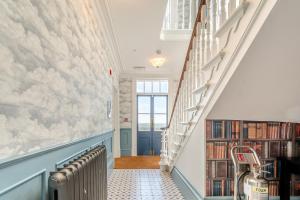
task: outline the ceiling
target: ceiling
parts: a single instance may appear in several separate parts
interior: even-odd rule
[[[182,69],[189,41],[164,41],[160,40],[160,33],[167,3],[167,0],[109,0],[109,4],[113,28],[118,45],[123,70],[123,74],[129,74],[145,76],[145,75],[152,76],[178,77]],[[158,69],[151,66],[148,60],[154,56],[157,49],[160,49],[162,53],[161,55],[167,59],[166,63]],[[145,69],[135,69],[132,67],[145,67]]]
[[[288,3],[285,1],[278,1],[262,27],[242,61],[229,82],[226,86],[208,117],[211,119],[232,119],[270,121],[283,121],[300,122],[300,80],[299,76],[300,72],[300,62],[299,58],[300,46],[300,27],[298,26],[300,15],[299,11],[300,1],[295,0]]]

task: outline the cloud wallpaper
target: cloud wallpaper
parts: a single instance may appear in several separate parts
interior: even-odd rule
[[[132,118],[132,80],[128,78],[120,78],[119,84],[120,90],[120,128],[131,128]]]
[[[5,159],[35,151],[43,148],[68,142],[108,131],[112,128],[111,120],[106,117],[106,105],[112,94],[112,80],[108,73],[109,63],[109,58],[106,41],[103,35],[103,27],[96,22],[95,14],[91,8],[91,0],[1,0],[0,5],[0,141],[0,159]]]

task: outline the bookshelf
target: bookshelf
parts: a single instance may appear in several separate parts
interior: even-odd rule
[[[233,194],[234,169],[230,154],[230,150],[233,145],[246,145],[250,146],[257,151],[257,153],[263,164],[273,163],[267,167],[266,170],[272,173],[264,175],[269,181],[269,190],[270,196],[278,196],[279,188],[279,175],[280,164],[276,158],[280,156],[285,157],[300,156],[300,124],[284,122],[271,122],[251,121],[229,120],[206,120],[206,196],[232,196]],[[300,196],[300,177],[294,176],[292,178],[292,182],[291,194],[294,196]]]

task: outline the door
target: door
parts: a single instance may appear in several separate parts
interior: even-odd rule
[[[137,98],[137,135],[138,155],[159,155],[161,148],[161,128],[167,127],[168,99],[167,95],[138,95]]]

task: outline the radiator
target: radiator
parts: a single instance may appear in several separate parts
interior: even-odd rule
[[[64,167],[59,169],[55,172],[50,172],[48,183],[49,191],[49,199],[52,200],[107,200],[107,164],[106,149],[104,145],[100,145],[87,152],[78,158],[64,165]]]

